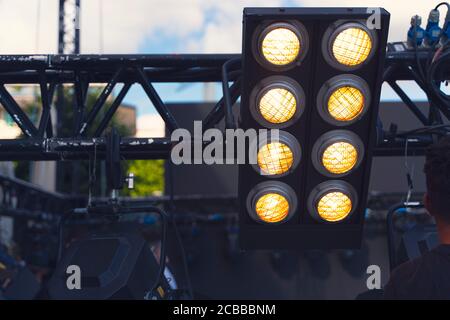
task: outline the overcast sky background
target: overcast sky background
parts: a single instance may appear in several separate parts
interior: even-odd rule
[[[421,15],[425,24],[429,12],[439,1],[413,0],[409,1],[375,0],[242,0],[81,0],[81,54],[94,53],[241,53],[242,8],[252,6],[347,6],[383,7],[391,13],[391,22],[388,41],[400,41],[405,40],[411,16],[415,14]],[[0,54],[57,53],[58,0],[0,0]],[[203,88],[200,84],[186,86],[176,85],[158,85],[157,88],[164,101],[201,101],[203,97]],[[153,108],[141,90],[135,86],[127,97],[126,102],[136,105],[140,115],[154,112]],[[424,99],[424,95],[412,83],[404,86],[415,99]],[[387,100],[398,99],[389,88],[383,88],[382,99]],[[221,91],[217,90],[218,97]]]

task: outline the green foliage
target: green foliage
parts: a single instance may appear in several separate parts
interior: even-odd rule
[[[124,188],[124,192],[126,195],[138,197],[143,197],[151,195],[159,195],[163,193],[164,187],[164,160],[133,160],[128,162],[128,172],[133,173],[135,177],[135,182],[134,189],[129,190]]]

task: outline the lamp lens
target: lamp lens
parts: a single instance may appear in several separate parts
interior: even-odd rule
[[[349,196],[342,192],[336,191],[327,193],[321,197],[317,205],[317,211],[321,218],[327,221],[331,222],[335,222],[340,221],[344,219],[348,216],[352,209],[352,202]]]
[[[262,146],[258,151],[257,158],[257,162],[260,169],[263,174],[270,175],[277,175],[282,174],[286,172],[292,167],[294,160],[293,152],[289,146],[283,143],[279,142],[272,142]]]
[[[287,199],[283,196],[277,193],[269,193],[260,197],[257,201],[255,206],[255,210],[259,218],[263,221],[267,223],[276,223],[284,220],[288,216],[289,210],[289,203]]]
[[[364,62],[368,57],[372,48],[372,41],[366,30],[358,27],[350,27],[343,30],[337,35],[332,44],[332,53],[334,57],[340,64],[351,67],[356,66]]]
[[[261,44],[262,54],[266,60],[270,63],[274,65],[282,66],[287,65],[293,62],[298,56],[301,50],[300,41],[296,33],[289,29],[284,27],[280,27],[272,30],[266,34]]]
[[[334,174],[343,174],[348,172],[353,169],[357,162],[358,158],[358,152],[356,148],[350,143],[341,141],[342,142],[336,142],[328,146],[323,153],[322,158],[322,163],[325,168],[330,172]]]

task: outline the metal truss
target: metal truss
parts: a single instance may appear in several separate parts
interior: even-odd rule
[[[49,192],[33,184],[18,179],[0,175],[0,209],[1,215],[18,217],[19,216],[29,218],[49,220],[55,216],[63,213],[75,207],[85,205],[85,200],[83,196],[70,196],[54,192]]]
[[[83,159],[98,150],[98,159],[104,158],[105,140],[101,137],[132,84],[139,84],[163,119],[169,132],[180,127],[177,122],[154,88],[153,83],[160,82],[217,82],[223,79],[222,68],[227,61],[239,61],[239,55],[32,55],[30,56],[0,56],[0,102],[20,128],[25,138],[10,140],[0,140],[0,160],[56,160]],[[55,87],[59,84],[73,84],[76,101],[74,108],[75,121],[72,137],[55,137],[52,127],[52,121],[50,109],[54,98]],[[121,156],[126,159],[166,158],[170,152],[171,146],[170,139],[148,137],[144,139],[134,138],[122,138],[120,145]],[[38,84],[41,91],[42,114],[38,124],[34,125],[8,91],[5,84]],[[240,65],[235,63],[225,70],[227,79],[234,84],[229,89],[229,103],[234,104],[240,95]],[[212,127],[225,116],[225,99],[221,98],[203,122],[204,128]],[[86,108],[85,97],[90,84],[107,83],[92,107]],[[93,129],[94,122],[114,88],[120,84],[123,85],[109,108],[102,114],[99,125]]]
[[[58,54],[79,54],[80,50],[80,29],[79,25],[80,5],[80,0],[59,0],[59,10],[58,33]]]
[[[222,82],[225,93],[212,110],[203,120],[203,127],[207,129],[215,125],[230,113],[225,105],[233,105],[240,96],[240,55],[195,55],[184,54],[180,55],[18,55],[0,56],[0,102],[21,129],[24,137],[12,140],[0,140],[0,160],[71,160],[84,159],[96,152],[99,160],[105,157],[106,140],[102,137],[115,112],[132,85],[139,84],[164,121],[169,133],[180,126],[158,94],[153,84],[160,82]],[[412,80],[423,86],[414,68],[416,61],[414,53],[393,53],[388,51],[385,63],[384,81],[390,85],[411,111],[425,126],[442,122],[441,113],[446,117],[450,117],[450,110],[438,110],[432,105],[428,115],[423,114],[395,81],[402,80]],[[59,84],[72,84],[75,96],[73,134],[68,137],[59,137],[54,135],[50,109],[53,103],[55,88]],[[122,138],[120,144],[121,157],[125,159],[140,159],[167,158],[173,145],[169,138]],[[406,141],[410,154],[420,154],[432,140],[431,134],[423,134],[412,137],[398,137],[392,138],[380,131],[378,144],[374,155],[403,155]],[[35,126],[6,88],[6,84],[39,84],[41,93],[42,115]],[[92,106],[86,106],[86,92],[91,84],[106,84],[95,102]],[[121,88],[108,110],[101,111],[114,88],[120,84]],[[94,119],[101,117],[99,125],[94,128]],[[426,59],[425,53],[420,55],[419,59]],[[228,81],[233,83],[228,89]]]
[[[436,104],[429,100],[428,114],[423,113],[417,105],[398,84],[397,81],[408,80],[413,80],[425,92],[427,92],[426,86],[419,75],[418,69],[420,64],[423,66],[425,62],[430,56],[429,50],[423,50],[416,53],[415,51],[405,51],[396,52],[392,50],[395,44],[389,44],[385,62],[385,68],[383,76],[383,82],[388,84],[392,88],[408,109],[420,122],[425,128],[428,127],[442,125],[450,120],[450,109]],[[423,133],[411,134],[407,136],[392,134],[386,131],[379,134],[379,140],[374,154],[381,156],[393,156],[404,155],[407,144],[407,153],[411,155],[423,155],[427,146],[433,143],[434,136],[430,133]],[[448,75],[443,75],[447,78],[439,80],[445,80],[449,79]]]
[[[34,184],[25,181],[0,174],[0,216],[22,217],[27,219],[44,220],[57,222],[58,217],[63,215],[73,208],[78,208],[85,207],[88,200],[87,195],[69,195],[56,192],[50,192]],[[213,212],[220,212],[228,215],[237,214],[237,205],[236,195],[228,195],[214,196],[196,195],[174,196],[173,198],[166,196],[157,196],[141,198],[125,198],[121,199],[121,204],[124,208],[133,207],[143,207],[151,205],[165,206],[169,205],[174,205],[185,213],[192,213],[182,215],[190,219],[195,215]],[[95,199],[96,205],[109,204],[110,198],[105,198],[97,197]]]

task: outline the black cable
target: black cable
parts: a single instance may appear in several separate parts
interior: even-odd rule
[[[186,253],[177,224],[173,215],[175,210],[174,193],[174,189],[173,185],[174,181],[173,176],[173,171],[172,164],[169,162],[167,166],[169,175],[169,201],[171,213],[170,217],[174,230],[180,250],[186,281],[187,286],[190,297],[194,299],[193,289],[191,280],[187,261],[187,257]]]
[[[428,91],[428,87],[426,81],[426,77],[425,72],[423,68],[423,66],[419,58],[419,55],[417,41],[417,21],[415,21],[414,26],[414,38],[413,36],[415,54],[415,58],[418,71],[418,75],[424,85],[424,86],[423,90],[427,97],[427,100],[431,102],[432,98],[429,92]],[[428,57],[426,63],[428,69],[428,65],[431,55],[431,54],[434,50],[434,48],[435,44],[434,44],[430,46],[430,49],[428,53]],[[431,108],[434,103],[430,103],[430,108]],[[436,42],[439,43],[439,40]],[[431,126],[431,123],[427,123],[430,124]],[[427,121],[430,122],[432,121]]]
[[[436,76],[435,72],[439,69],[437,67],[446,60],[445,54],[439,57],[435,61],[431,61],[431,57],[430,52],[440,43],[445,31],[448,26],[447,17],[444,25],[437,40],[430,48],[426,63],[426,67],[428,71],[426,75],[422,75],[424,84],[430,92],[430,94],[427,93],[427,97],[430,102],[440,107],[441,111],[446,115],[447,119],[450,115],[449,107],[450,101],[449,97],[442,93],[440,89],[440,80],[436,81]],[[445,5],[447,8],[447,16],[450,10],[450,5],[446,2],[440,2],[435,8],[436,11],[440,6]],[[449,42],[447,40],[439,50],[445,51],[448,46]],[[436,56],[436,52],[434,56]]]
[[[443,133],[442,129],[450,129],[450,124],[440,124],[442,125],[428,126],[422,127],[395,134],[395,137],[404,137],[409,136],[414,134],[425,133],[436,133],[447,134],[448,132]],[[441,131],[439,131],[437,130],[441,130]]]
[[[58,222],[58,247],[56,263],[58,263],[60,260],[62,256],[63,247],[64,239],[63,228],[64,230],[64,224],[67,218],[70,213],[68,212],[69,213],[64,213],[60,218]]]
[[[435,8],[436,11],[440,6],[445,5],[446,5],[449,10],[450,10],[450,4],[446,2],[442,2],[438,4]]]
[[[430,104],[430,108],[438,107],[447,117],[450,116],[450,111],[446,111],[449,107],[449,102],[446,102],[440,94],[436,91],[436,87],[434,74],[430,76],[430,71],[432,63],[433,52],[436,52],[436,47],[440,42],[443,35],[447,27],[447,20],[442,28],[438,38],[435,42],[430,45],[425,63],[425,68],[428,72],[424,71],[423,66],[419,58],[419,55],[417,43],[417,23],[415,23],[414,28],[414,40],[415,58],[416,64],[418,71],[418,75],[424,85],[423,91],[424,91]],[[447,2],[442,2],[435,7],[436,11],[441,5],[446,5],[449,12],[450,6]],[[447,44],[446,42],[443,46],[445,47]],[[430,120],[430,125],[432,124]]]
[[[58,222],[58,245],[57,258],[56,262],[58,263],[60,260],[62,256],[63,249],[64,243],[64,225],[66,221],[71,215],[76,214],[86,214],[87,212],[87,208],[83,208],[79,209],[72,209],[66,212],[61,216]]]
[[[420,203],[418,204],[414,204],[401,202],[401,203],[396,204],[389,208],[386,216],[387,238],[388,250],[389,260],[390,272],[397,266],[396,248],[395,229],[394,220],[394,216],[399,209],[406,208],[420,208],[424,205]]]
[[[235,123],[234,116],[232,110],[232,105],[230,91],[228,83],[229,82],[228,73],[228,68],[233,65],[241,62],[241,58],[234,58],[236,59],[231,59],[225,62],[222,67],[222,85],[223,93],[225,108],[225,122],[226,128],[235,128]]]
[[[161,209],[157,207],[151,206],[153,207],[146,207],[145,209],[150,211],[154,211],[160,215],[162,224],[161,227],[162,228],[160,257],[158,274],[155,280],[155,282],[150,292],[154,292],[157,288],[161,280],[164,276],[165,267],[166,263],[166,259],[167,255],[166,256],[167,236],[167,216],[166,212]]]
[[[414,24],[414,33],[413,42],[414,40],[413,46],[415,50],[415,54],[416,64],[419,72],[419,76],[423,79],[425,79],[425,75],[419,58],[418,48],[417,41],[417,15]]]
[[[450,62],[450,51],[447,51],[434,61],[430,67],[427,76],[426,83],[429,87],[434,96],[440,103],[442,105],[447,109],[449,109],[450,103],[450,97],[441,91],[440,86],[441,81],[437,76],[437,71],[442,72],[442,68],[441,67],[443,63]],[[450,109],[447,113],[450,114]],[[437,82],[436,79],[439,79]]]

